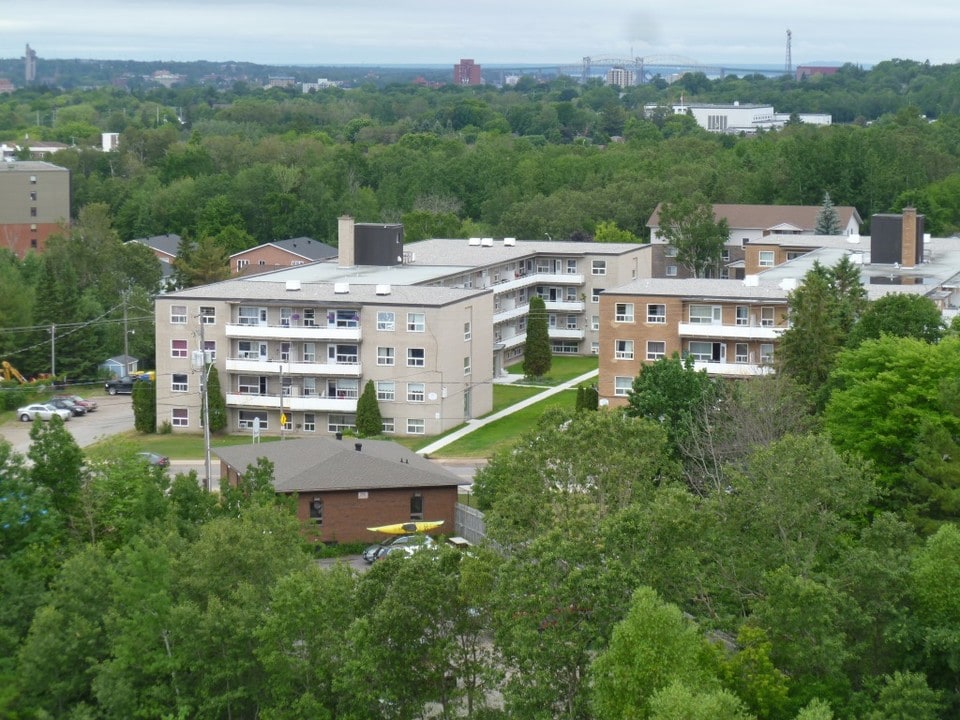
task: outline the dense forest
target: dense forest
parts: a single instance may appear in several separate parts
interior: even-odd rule
[[[269,463],[249,468],[242,486],[207,495],[192,476],[169,477],[144,465],[121,443],[85,456],[59,422],[35,425],[27,458],[0,441],[0,718],[422,718],[805,720],[960,718],[960,528],[960,340],[925,297],[867,302],[850,263],[813,270],[795,292],[778,374],[733,384],[713,381],[676,357],[643,367],[624,411],[553,411],[478,474],[475,487],[492,546],[388,558],[361,576],[342,566],[321,568],[290,508],[273,494]],[[133,353],[150,358],[150,297],[161,281],[156,262],[133,238],[176,231],[186,239],[177,270],[194,281],[217,277],[227,254],[268,239],[305,235],[333,243],[338,215],[405,223],[407,239],[485,234],[559,238],[603,236],[613,227],[640,239],[655,203],[698,193],[712,201],[820,204],[825,192],[864,215],[917,205],[937,235],[960,229],[960,117],[955,106],[960,68],[891,60],[867,72],[853,67],[814,82],[696,76],[624,90],[564,79],[503,89],[366,85],[305,95],[281,89],[187,87],[139,94],[112,89],[19,91],[0,100],[0,125],[8,135],[76,142],[55,159],[73,170],[74,224],[39,257],[0,257],[0,352],[26,371],[46,370],[51,323],[73,330],[56,339],[69,372],[85,372],[95,356],[122,348],[121,312],[145,330],[131,337]],[[685,116],[642,113],[643,104],[677,99],[682,87],[687,99],[774,103],[778,110],[832,112],[837,124],[819,129],[798,124],[754,137],[709,136]],[[90,149],[103,130],[122,133],[118,153]]]

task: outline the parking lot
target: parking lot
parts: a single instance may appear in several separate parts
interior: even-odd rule
[[[131,396],[102,396],[90,395],[98,404],[97,410],[84,416],[71,418],[65,425],[80,447],[89,446],[106,437],[134,429],[134,420]],[[30,446],[29,434],[33,424],[13,419],[0,426],[0,437],[10,442],[15,451],[26,454]]]

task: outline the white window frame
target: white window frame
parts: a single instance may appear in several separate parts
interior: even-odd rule
[[[646,359],[649,361],[656,361],[665,357],[666,351],[666,341],[648,340],[646,344]]]
[[[377,366],[395,366],[395,348],[387,346],[377,346]]]
[[[382,430],[383,434],[393,434],[396,432],[395,427],[395,419],[392,417],[382,417]]]
[[[605,276],[607,273],[607,267],[606,260],[595,259],[591,261],[591,275],[596,276]]]
[[[691,324],[720,325],[722,322],[722,306],[698,303],[694,304],[690,304],[688,308],[688,322]],[[707,318],[707,313],[705,309],[709,310],[709,318]],[[695,309],[697,309],[697,314],[693,314]]]
[[[463,360],[463,366],[464,370],[463,374],[466,376],[472,374],[472,364],[470,356],[465,356]]]
[[[665,277],[674,277],[678,276],[678,265],[666,265],[665,270]]]
[[[615,376],[614,389],[614,395],[618,397],[626,397],[632,389],[633,377],[627,376]]]
[[[171,413],[171,427],[189,427],[189,408],[172,408]]]
[[[738,326],[748,326],[750,323],[750,308],[746,305],[737,305],[735,309],[735,324]]]
[[[744,364],[749,362],[749,347],[748,343],[735,343],[735,364]]]
[[[171,375],[171,392],[189,392],[189,375],[186,373],[175,373]]]
[[[771,250],[760,250],[758,253],[758,267],[773,267],[775,264],[775,251]]]
[[[419,347],[407,348],[407,358],[406,363],[407,367],[425,367],[426,363],[426,357],[425,348]]]
[[[189,349],[187,340],[181,338],[179,339],[171,339],[170,350],[171,358],[183,359],[189,357]]]
[[[316,414],[311,412],[309,413],[304,413],[303,415],[302,430],[305,432],[316,432]]]
[[[421,418],[408,418],[406,424],[407,430],[407,434],[416,435],[420,435],[425,434],[425,421]]]
[[[202,324],[207,325],[211,325],[216,324],[216,310],[215,306],[200,306],[199,311]]]
[[[421,403],[425,402],[426,392],[425,387],[425,383],[419,382],[407,383],[406,394],[407,402],[417,403]]]
[[[395,330],[395,313],[390,311],[378,311],[377,316],[377,330],[382,331],[391,332]]]
[[[661,303],[651,303],[647,305],[647,324],[666,324],[666,305]]]
[[[630,360],[634,359],[634,341],[629,339],[615,339],[615,359],[620,360]]]
[[[262,326],[267,324],[267,310],[265,307],[253,306],[238,306],[237,325],[256,326]]]
[[[209,359],[210,362],[215,361],[217,352],[216,344],[216,340],[204,340],[204,345],[205,357]]]
[[[394,401],[396,393],[396,383],[392,380],[376,381],[377,397],[378,401]]]
[[[591,303],[599,303],[600,299],[600,294],[605,290],[602,288],[591,288]]]
[[[170,324],[187,324],[187,305],[170,305]]]
[[[425,332],[425,313],[407,313],[407,332]]]
[[[615,321],[623,323],[634,323],[634,303],[615,303]]]
[[[464,335],[463,337],[464,341],[470,341],[472,338],[472,327],[470,321],[466,321],[464,324]]]
[[[761,327],[773,327],[775,324],[775,307],[771,306],[761,306],[760,311],[760,321]]]

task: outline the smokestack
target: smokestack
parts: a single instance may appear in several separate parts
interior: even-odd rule
[[[353,216],[345,215],[338,218],[338,266],[342,268],[354,267],[355,263],[355,225]]]
[[[900,264],[904,267],[914,267],[917,263],[917,215],[916,208],[910,207],[904,207],[902,213],[902,226],[901,257]]]

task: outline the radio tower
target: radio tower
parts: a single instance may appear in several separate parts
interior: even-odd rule
[[[786,48],[785,71],[786,75],[792,75],[793,70],[792,65],[792,55],[791,51],[792,41],[792,33],[790,29],[786,29]]]

